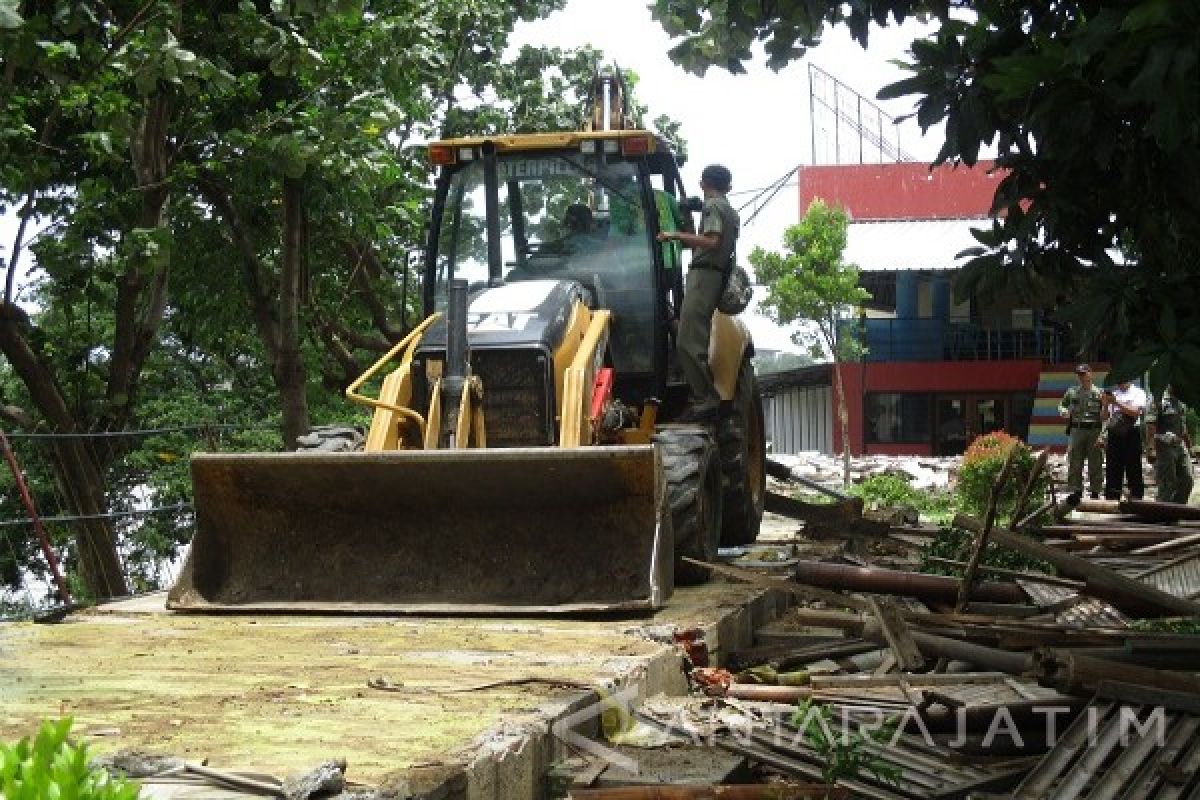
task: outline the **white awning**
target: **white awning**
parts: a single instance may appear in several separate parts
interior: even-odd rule
[[[855,264],[863,271],[950,270],[963,266],[956,255],[963,250],[980,245],[969,232],[973,228],[990,228],[991,220],[975,219],[951,220],[867,222],[851,223],[848,228],[845,261]]]

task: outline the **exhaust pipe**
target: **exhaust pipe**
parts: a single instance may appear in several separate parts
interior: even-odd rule
[[[465,279],[453,279],[449,288],[447,312],[447,346],[445,368],[442,380],[442,404],[443,408],[441,438],[451,449],[457,445],[454,439],[459,419],[460,401],[468,373],[468,344],[466,326],[468,284]]]

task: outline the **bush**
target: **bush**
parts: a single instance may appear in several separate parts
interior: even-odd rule
[[[957,478],[956,494],[962,511],[983,519],[993,486],[1010,451],[1015,449],[1013,467],[998,499],[996,525],[1007,525],[1018,498],[1034,466],[1035,459],[1030,448],[1017,438],[1001,431],[977,437],[966,450]],[[1032,493],[1026,510],[1032,510],[1044,501],[1048,478],[1042,473]]]
[[[110,777],[106,770],[90,767],[86,744],[73,745],[67,740],[72,720],[67,718],[55,723],[44,721],[32,743],[27,736],[13,746],[0,745],[0,796],[6,800],[45,800],[50,797],[74,800],[136,800],[140,794],[138,784]]]
[[[847,490],[849,494],[862,498],[865,507],[873,509],[912,507],[923,515],[939,520],[950,517],[954,510],[954,498],[946,491],[933,489],[925,490],[916,489],[904,478],[889,474],[881,474],[869,477],[852,486]]]
[[[923,494],[912,487],[908,481],[898,476],[887,474],[881,474],[869,477],[849,487],[848,493],[862,498],[865,506],[876,508],[893,508],[909,506],[919,509],[924,499]]]

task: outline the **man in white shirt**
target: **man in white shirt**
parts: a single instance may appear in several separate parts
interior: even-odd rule
[[[1140,499],[1144,496],[1144,483],[1142,469],[1142,417],[1147,404],[1147,395],[1142,389],[1128,382],[1122,382],[1113,390],[1106,390],[1104,399],[1107,405],[1108,419],[1103,435],[1106,439],[1106,466],[1105,498],[1112,500],[1120,500],[1123,483],[1127,483],[1131,498]]]

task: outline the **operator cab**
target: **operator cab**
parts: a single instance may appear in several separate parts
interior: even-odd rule
[[[454,140],[430,146],[431,157],[443,167],[438,183],[425,286],[425,313],[445,309],[451,279],[467,279],[472,297],[489,287],[535,281],[574,281],[583,287],[588,307],[613,311],[609,356],[617,376],[616,395],[634,404],[652,396],[665,397],[670,323],[676,317],[682,290],[680,252],[677,243],[658,244],[654,238],[660,230],[679,230],[685,222],[677,199],[684,193],[675,158],[664,141],[645,131],[623,130]],[[488,242],[488,201],[487,149],[494,146],[497,243]],[[489,254],[498,245],[499,257]]]

